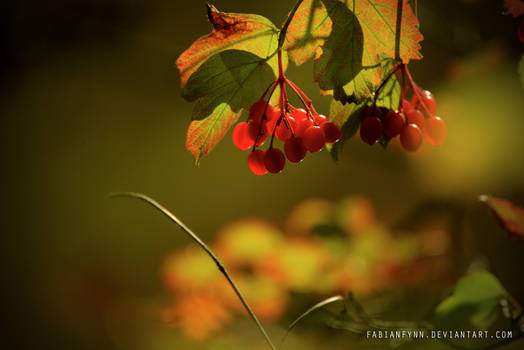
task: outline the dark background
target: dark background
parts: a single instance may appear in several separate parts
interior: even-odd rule
[[[6,333],[0,342],[10,349],[87,349],[146,348],[138,342],[119,344],[109,333],[105,313],[118,301],[130,299],[152,300],[164,294],[158,268],[165,254],[188,241],[169,222],[141,204],[125,200],[110,200],[105,196],[112,191],[129,190],[147,193],[165,204],[197,232],[208,238],[227,221],[247,216],[262,216],[281,224],[291,207],[301,199],[318,196],[336,200],[345,194],[360,193],[372,199],[382,219],[393,221],[418,204],[434,198],[450,200],[465,206],[473,223],[473,236],[466,241],[468,258],[486,257],[492,269],[512,293],[523,301],[524,289],[518,258],[523,249],[510,242],[483,206],[475,201],[481,192],[511,198],[524,205],[523,119],[524,101],[516,66],[524,47],[517,39],[518,20],[502,14],[502,1],[419,1],[424,60],[410,65],[418,84],[435,92],[439,113],[448,122],[449,140],[439,148],[426,147],[413,157],[392,147],[387,151],[358,142],[349,142],[339,163],[334,163],[326,152],[315,154],[300,165],[287,167],[281,176],[253,177],[246,165],[246,154],[233,149],[229,134],[197,168],[190,153],[183,148],[192,105],[180,98],[179,76],[173,61],[197,38],[209,32],[204,2],[176,1],[3,1],[1,7],[2,44],[1,73],[5,198],[3,202],[4,280],[2,284]],[[236,1],[216,0],[213,5],[224,11],[261,14],[280,25],[294,1]],[[318,110],[328,113],[328,99],[321,97],[312,81],[312,63],[289,68],[289,76],[317,101]]]

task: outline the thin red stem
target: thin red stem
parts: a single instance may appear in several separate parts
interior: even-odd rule
[[[393,75],[402,65],[403,64],[398,64],[394,66],[391,71],[387,76],[382,82],[377,89],[374,94],[373,106],[372,113],[374,113],[376,108],[376,104],[380,91],[386,84]]]
[[[432,115],[431,114],[428,108],[425,103],[423,98],[420,93],[420,88],[414,81],[407,67],[407,66],[404,65],[404,71],[406,74],[408,78],[408,80],[414,93],[417,98],[418,102],[421,104],[428,114],[428,115]]]

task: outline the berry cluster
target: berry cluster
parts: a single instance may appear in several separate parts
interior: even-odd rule
[[[424,138],[431,145],[435,146],[443,143],[446,137],[446,127],[442,119],[436,115],[436,102],[431,92],[422,89],[415,84],[406,66],[401,63],[393,68],[392,72],[383,82],[376,92],[374,101],[372,106],[365,107],[362,111],[362,121],[360,127],[360,137],[366,143],[372,145],[376,143],[380,140],[388,140],[400,135],[400,143],[405,150],[413,152],[419,149]],[[401,97],[398,110],[391,110],[381,107],[377,107],[376,103],[380,90],[394,73],[397,73],[402,82],[401,91]],[[411,88],[413,95],[411,102],[404,98]],[[409,82],[408,87],[404,86],[404,76],[407,76]]]
[[[342,135],[340,129],[323,115],[316,112],[310,99],[291,81],[285,77],[281,68],[279,77],[271,83],[260,99],[250,107],[248,121],[238,123],[233,130],[233,141],[236,147],[241,150],[252,149],[248,157],[248,164],[251,171],[257,175],[263,175],[268,172],[276,174],[282,171],[285,166],[286,159],[294,163],[300,162],[305,158],[307,151],[314,152],[320,151],[326,143],[333,143],[338,141]],[[295,93],[302,103],[305,109],[294,107],[289,103],[286,90],[286,84]],[[279,108],[273,106],[269,101],[278,85],[280,89],[280,104]],[[270,134],[271,137],[269,148],[265,151],[256,148],[263,145]],[[273,145],[275,137],[284,143],[283,151]],[[279,51],[279,64],[281,59]]]

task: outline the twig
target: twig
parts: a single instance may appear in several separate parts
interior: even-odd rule
[[[178,218],[164,207],[153,199],[142,193],[126,192],[118,192],[116,193],[110,193],[109,197],[115,198],[122,197],[135,198],[144,201],[152,206],[166,216],[177,225],[193,240],[206,252],[215,263],[220,271],[225,277],[240,300],[246,310],[262,334],[267,343],[272,350],[276,350],[265,330],[237,287],[221,261],[205,243],[190,229]]]

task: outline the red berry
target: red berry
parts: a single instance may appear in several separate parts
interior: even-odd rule
[[[403,99],[401,103],[402,108],[404,113],[410,112],[409,111],[413,108],[409,101],[408,101],[405,99]]]
[[[286,140],[284,145],[284,149],[287,159],[292,162],[295,163],[301,162],[305,157],[307,151],[304,145],[302,138],[298,137],[292,137]]]
[[[519,39],[523,44],[524,42],[524,21],[523,19],[520,23],[518,30],[518,35]]]
[[[436,112],[436,102],[431,92],[427,90],[423,91],[413,95],[412,104],[413,108],[418,109],[428,116],[434,116]],[[422,99],[422,101],[419,100]]]
[[[271,148],[266,151],[264,159],[264,164],[266,169],[270,172],[275,174],[281,172],[285,165],[285,157],[283,153],[280,149],[276,148]]]
[[[281,116],[281,112],[279,109],[275,109],[271,115],[269,119],[265,125],[266,127],[265,129],[267,133],[272,135],[277,123]]]
[[[378,107],[373,108],[372,106],[367,106],[363,108],[361,114],[361,118],[364,119],[367,117],[371,117],[372,116],[376,117],[380,119],[383,117],[381,109]]]
[[[291,116],[298,122],[301,120],[306,119],[307,117],[307,113],[304,109],[300,108],[297,108],[292,111],[290,115]]]
[[[263,119],[262,118],[264,114],[264,108],[266,108],[266,119],[270,119],[273,113],[273,108],[272,104],[263,100],[259,100],[252,105],[249,111],[250,116],[249,116],[248,120],[252,120],[256,122],[258,122]]]
[[[424,135],[426,140],[429,144],[434,146],[439,145],[443,143],[446,137],[447,132],[446,131],[446,127],[444,121],[439,117],[431,117],[426,120],[425,124]]]
[[[324,147],[325,143],[325,136],[323,130],[319,126],[313,125],[305,129],[303,136],[304,147],[311,152],[318,152]]]
[[[404,127],[406,123],[405,119],[404,114],[396,111],[390,110],[384,120],[384,134],[391,138],[397,136],[401,132]]]
[[[407,113],[406,114],[406,123],[410,123],[418,125],[421,129],[422,131],[424,127],[424,116],[420,110],[416,109],[413,109]]]
[[[321,114],[316,114],[318,115],[314,115],[314,119],[317,124],[319,125],[323,124],[323,123],[328,121],[327,117]]]
[[[248,164],[251,171],[256,175],[263,175],[267,173],[267,170],[264,163],[265,163],[265,152],[261,150],[256,150],[252,152],[251,152],[248,157]]]
[[[400,135],[400,141],[403,148],[408,151],[415,151],[421,146],[422,140],[423,135],[421,130],[418,125],[411,123],[405,126],[402,131]]]
[[[249,125],[248,131],[249,135],[249,136],[253,141],[257,140],[257,144],[255,145],[259,146],[263,144],[267,137],[266,125],[266,121],[257,122],[253,120],[248,123]]]
[[[250,137],[249,128],[249,124],[246,122],[239,122],[235,127],[232,135],[233,141],[236,147],[241,150],[246,150],[254,145],[254,140]]]
[[[362,122],[360,126],[360,135],[362,140],[366,143],[370,145],[374,144],[381,138],[383,131],[382,123],[379,118],[375,117],[366,117]]]
[[[296,122],[294,118],[290,116],[287,116],[284,121],[284,118],[277,127],[276,134],[277,138],[278,138],[283,141],[285,141],[289,139],[292,135],[292,129],[294,133],[296,129]],[[286,122],[287,120],[287,124],[286,126]],[[290,128],[287,127],[289,126]]]
[[[296,133],[295,131],[296,136],[302,137],[306,129],[314,125],[314,123],[311,119],[307,118],[306,119],[296,120],[297,122]]]
[[[332,122],[326,122],[320,125],[324,133],[326,142],[333,143],[338,141],[341,137],[342,136],[340,128]]]

